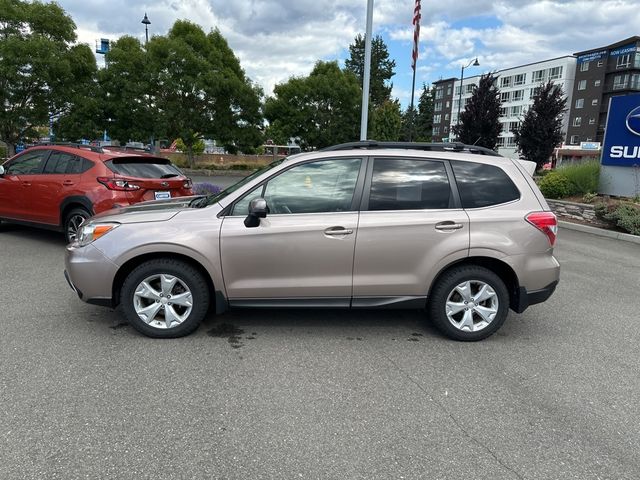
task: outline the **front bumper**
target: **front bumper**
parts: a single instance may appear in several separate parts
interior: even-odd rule
[[[88,303],[105,306],[112,306],[112,291],[113,283],[118,267],[91,244],[84,247],[79,247],[72,244],[67,247],[65,259],[65,268],[64,275],[71,288],[76,292],[80,299]]]

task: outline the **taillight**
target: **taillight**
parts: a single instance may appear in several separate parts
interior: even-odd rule
[[[192,180],[189,178],[188,178],[184,181],[183,186],[183,188],[188,189],[192,189]]]
[[[558,229],[557,218],[553,212],[536,212],[530,213],[524,218],[530,223],[544,233],[548,238],[551,247],[554,246],[557,236]]]
[[[97,181],[102,184],[106,187],[111,190],[120,191],[132,191],[139,190],[141,187],[125,179],[119,178],[102,177],[98,177]]]

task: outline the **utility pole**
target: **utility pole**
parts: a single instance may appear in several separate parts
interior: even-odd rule
[[[361,125],[360,140],[363,141],[367,139],[368,121],[369,94],[370,84],[371,60],[372,31],[373,15],[373,0],[368,0],[367,5],[366,30],[365,41],[365,51],[363,83],[363,90],[361,116]]]

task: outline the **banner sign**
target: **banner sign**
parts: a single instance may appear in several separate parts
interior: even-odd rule
[[[611,57],[615,57],[623,55],[635,53],[637,50],[636,44],[635,43],[623,46],[611,51],[610,55]]]
[[[589,62],[603,59],[607,57],[607,50],[600,50],[602,51],[593,52],[578,56],[577,59],[577,63],[580,64],[585,62]]]
[[[602,153],[602,165],[629,166],[640,165],[640,94],[611,97]]]

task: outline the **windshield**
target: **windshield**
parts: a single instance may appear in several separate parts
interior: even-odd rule
[[[216,194],[211,194],[203,198],[198,198],[191,203],[191,206],[198,207],[203,207],[211,205],[221,200],[230,194],[264,173],[281,164],[285,160],[284,158],[275,161],[246,177]]]

